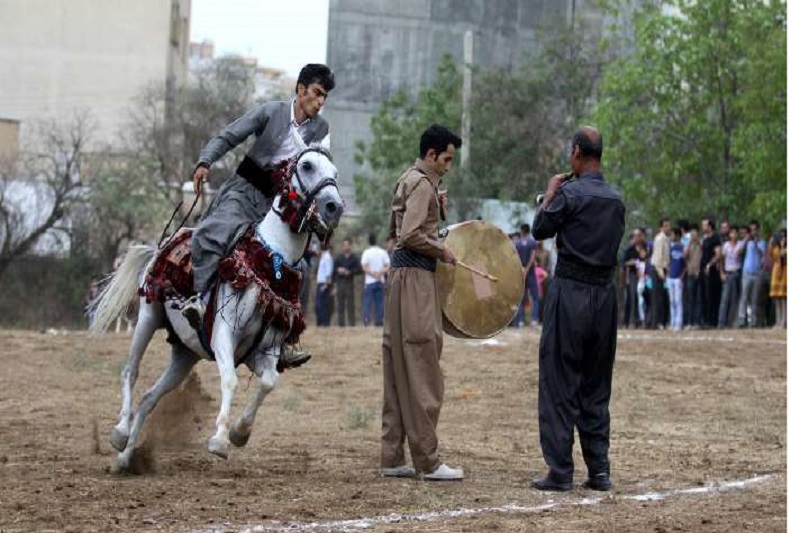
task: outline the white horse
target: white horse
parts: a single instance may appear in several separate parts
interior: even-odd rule
[[[259,287],[251,282],[244,290],[236,291],[229,283],[221,283],[217,295],[215,309],[208,308],[207,313],[216,311],[210,345],[220,372],[221,386],[221,406],[216,422],[216,432],[208,441],[208,450],[219,457],[228,458],[229,443],[242,447],[248,440],[257,411],[268,393],[277,385],[279,375],[277,367],[282,343],[287,333],[264,321],[258,309]],[[140,297],[140,308],[127,362],[121,373],[122,404],[118,423],[113,429],[110,442],[119,452],[117,466],[119,471],[128,470],[137,438],[145,419],[163,395],[180,385],[200,359],[210,359],[197,334],[175,306]],[[279,253],[287,264],[292,265],[300,261],[313,231],[324,236],[337,226],[344,208],[337,186],[337,171],[328,152],[318,148],[308,148],[298,155],[290,172],[292,190],[304,200],[301,212],[307,222],[295,231],[281,217],[280,195],[274,197],[271,209],[257,227],[258,238],[273,251]],[[131,246],[122,264],[98,299],[92,333],[103,333],[133,297],[153,264],[157,250],[153,246]],[[170,363],[156,382],[143,396],[136,411],[132,412],[132,395],[142,356],[155,331],[168,323],[181,341],[173,345]],[[229,426],[231,406],[238,380],[235,368],[238,363],[245,363],[259,379],[259,385],[251,402],[233,425]],[[250,349],[260,337],[260,342],[255,349]]]

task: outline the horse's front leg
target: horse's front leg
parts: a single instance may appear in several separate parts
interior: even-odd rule
[[[244,446],[249,439],[256,414],[266,397],[277,385],[279,378],[277,366],[280,355],[280,342],[258,352],[255,363],[256,374],[259,379],[259,385],[252,400],[247,406],[243,414],[230,429],[229,436],[231,443],[238,447]],[[269,337],[271,332],[268,332],[264,337]]]

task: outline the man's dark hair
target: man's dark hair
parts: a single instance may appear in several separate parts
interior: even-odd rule
[[[580,148],[581,156],[598,160],[601,160],[603,147],[602,136],[599,132],[593,129],[581,128],[574,134],[572,141],[572,147],[578,146]]]
[[[691,223],[689,227],[690,232],[692,230],[694,230],[699,231],[700,229],[697,223]]]
[[[342,239],[342,244],[347,243],[352,245],[352,241],[351,238],[347,237],[346,237]]]
[[[375,234],[373,233],[369,233],[368,236],[368,242],[370,246],[375,246],[377,241],[377,238]]]
[[[461,148],[462,142],[461,138],[444,126],[437,124],[433,124],[424,131],[420,139],[419,157],[424,158],[429,149],[433,149],[437,157],[446,150],[451,143],[457,149]]]
[[[716,228],[714,220],[712,217],[707,217],[702,220],[706,220],[709,226],[712,230],[715,230]]]
[[[732,232],[730,231],[736,231],[738,234],[739,228],[739,227],[735,225],[731,224],[729,224],[729,228],[728,233]]]
[[[311,84],[318,83],[327,91],[333,90],[335,86],[335,78],[334,74],[328,66],[323,64],[306,64],[301,70],[298,76],[295,92],[300,84],[308,88]]]
[[[664,217],[659,220],[659,228],[663,227],[664,223],[664,222],[671,221],[669,217]]]
[[[756,226],[756,228],[760,229],[760,223],[755,219],[754,219],[749,222],[749,226]]]
[[[523,223],[520,227],[520,232],[524,234],[529,234],[530,232],[530,225],[526,223]]]

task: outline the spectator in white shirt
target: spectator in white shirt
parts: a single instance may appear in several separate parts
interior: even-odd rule
[[[363,296],[363,320],[365,327],[371,324],[374,306],[375,321],[374,326],[383,327],[383,296],[385,280],[385,276],[390,267],[390,258],[386,250],[376,245],[377,240],[375,234],[370,233],[368,237],[369,247],[362,253],[361,260],[362,269],[365,274],[365,282]]]
[[[743,255],[745,249],[744,242],[738,239],[738,226],[730,226],[727,240],[722,247],[723,262],[724,268],[721,274],[723,285],[722,294],[718,317],[718,328],[726,328],[730,326],[739,306],[741,272]],[[749,227],[747,231],[749,236]]]
[[[333,285],[333,259],[331,253],[331,246],[323,244],[317,272],[317,285],[315,307],[317,322],[317,327],[329,327],[330,325],[332,307],[331,300]]]

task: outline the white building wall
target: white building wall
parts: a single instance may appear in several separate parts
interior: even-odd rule
[[[88,110],[98,127],[94,137],[96,142],[115,142],[132,100],[145,84],[153,82],[167,85],[171,75],[177,87],[186,80],[191,0],[0,0],[0,117],[21,122],[21,145],[25,145],[37,120]]]

